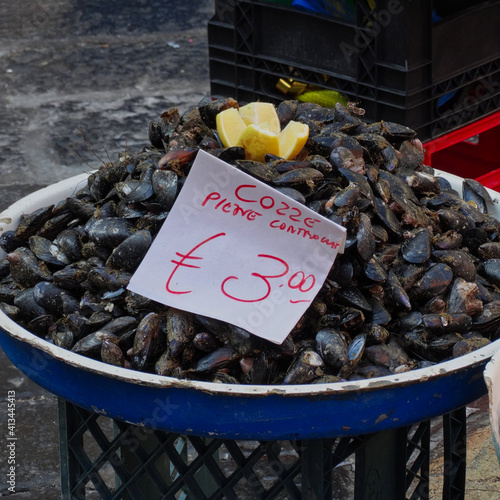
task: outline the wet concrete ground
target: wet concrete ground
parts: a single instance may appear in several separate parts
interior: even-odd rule
[[[181,1],[117,0],[113,2],[62,0],[45,0],[28,3],[0,2],[0,211],[28,193],[55,182],[95,168],[126,149],[135,150],[147,143],[147,124],[172,105],[185,110],[209,94],[208,56],[206,24],[213,12],[213,0]],[[55,500],[60,498],[57,407],[56,398],[30,381],[0,353],[0,379],[3,383],[0,395],[0,497],[9,495],[6,473],[7,394],[10,389],[16,392],[17,477],[16,492],[9,498]],[[469,418],[468,475],[467,500],[500,500],[500,472],[491,441],[487,411],[487,399],[476,402]],[[434,445],[436,460],[433,464],[433,473],[439,480],[441,463],[438,459],[442,443],[436,432]],[[439,485],[430,497],[439,498]]]
[[[0,184],[4,205],[13,201],[25,192],[94,168],[127,148],[136,148],[146,142],[148,122],[170,106],[182,108],[197,102],[209,92],[206,24],[213,11],[212,0],[202,0],[193,4],[179,0],[166,2],[154,1],[79,2],[68,0],[48,0],[18,7],[3,1],[0,5]]]

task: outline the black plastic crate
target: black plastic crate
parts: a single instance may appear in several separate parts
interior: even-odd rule
[[[229,23],[233,24],[235,19],[234,16],[234,12],[239,0],[214,0],[215,13],[214,20],[216,20],[225,23]],[[292,4],[292,0],[262,0],[268,3],[272,3],[282,5],[288,5],[288,6]]]
[[[234,18],[234,10],[238,0],[214,0],[214,4],[215,10],[214,20],[224,23],[229,23],[233,24],[235,19]]]
[[[414,500],[429,500],[430,470],[432,461],[431,438],[432,425],[440,431],[432,434],[442,442],[442,452],[445,461],[442,476],[442,498],[464,500],[466,479],[467,426],[465,407],[456,409],[433,422],[429,420],[407,426],[359,436],[287,441],[247,441],[179,435],[111,419],[59,399],[59,434],[61,461],[61,498],[83,500],[92,488],[104,500],[144,500],[153,498],[226,499],[248,498],[297,500],[307,498],[326,500],[339,497],[360,500],[368,498],[392,498]],[[346,460],[354,463],[354,472],[336,468]]]
[[[209,25],[209,44],[211,91],[213,95],[231,96],[243,102],[259,99],[276,100],[286,98],[275,86],[280,78],[292,79],[342,92],[366,110],[365,118],[370,121],[382,119],[403,123],[415,129],[423,140],[437,137],[500,108],[500,38],[495,34],[500,22],[500,1],[483,2],[448,16],[437,22],[433,21],[433,0],[377,0],[377,9],[372,11],[367,0],[357,0],[356,22],[318,15],[267,3],[242,0],[233,4],[232,17],[221,21],[216,15]]]

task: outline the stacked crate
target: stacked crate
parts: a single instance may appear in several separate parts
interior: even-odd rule
[[[420,139],[427,141],[469,124],[500,109],[500,37],[495,33],[500,22],[500,1],[480,2],[436,20],[436,6],[432,0],[419,1],[405,0],[377,0],[375,10],[371,0],[356,0],[356,21],[318,14],[274,3],[244,0],[228,2],[215,1],[216,12],[208,27],[211,91],[213,96],[231,96],[243,103],[259,99],[277,101],[286,98],[275,86],[280,79],[290,79],[341,92],[366,110],[365,118],[370,121],[386,120],[405,124],[416,130]]]

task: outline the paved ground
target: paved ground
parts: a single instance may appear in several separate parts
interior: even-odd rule
[[[149,121],[158,117],[162,111],[174,105],[182,109],[197,102],[208,93],[208,57],[206,33],[206,23],[213,11],[212,0],[199,0],[194,3],[178,0],[166,2],[122,0],[113,2],[58,0],[46,0],[23,5],[22,9],[7,2],[0,2],[0,186],[4,194],[3,203],[10,202],[22,194],[24,185],[28,191],[97,167],[110,156],[114,159],[119,151],[135,148],[147,142],[147,129]]]
[[[213,11],[213,0],[182,1],[117,0],[112,2],[65,0],[45,0],[32,2],[0,2],[0,210],[26,194],[54,182],[97,167],[127,148],[134,150],[147,142],[147,129],[149,121],[171,106],[187,109],[209,93],[206,23]],[[16,390],[16,421],[18,473],[13,499],[34,499],[55,500],[60,498],[56,399],[24,376],[0,353],[0,380],[4,383],[0,392],[0,496],[9,494],[6,478],[7,451],[3,437],[7,432],[6,398],[9,390]],[[499,468],[490,438],[486,400],[484,398],[475,404],[469,418],[468,475],[467,500],[500,500]],[[436,484],[431,498],[439,498],[440,438],[436,431],[433,471]]]
[[[183,111],[209,94],[207,33],[206,24],[213,13],[213,0],[182,1],[118,0],[113,2],[65,0],[44,0],[26,3],[0,1],[0,211],[28,193],[57,181],[95,168],[128,148],[134,151],[148,143],[148,124],[172,105]],[[54,500],[60,498],[57,420],[57,403],[54,396],[41,389],[20,373],[6,358],[2,351],[0,355],[1,405],[0,416],[0,496],[8,494],[5,436],[7,417],[5,399],[9,390],[16,390],[17,406],[16,432],[19,437],[17,452],[19,466],[15,494],[10,498]]]

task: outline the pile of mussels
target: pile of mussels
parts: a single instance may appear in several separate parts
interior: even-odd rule
[[[309,140],[297,159],[289,161],[268,155],[265,164],[247,160],[241,147],[222,148],[214,127],[217,113],[238,103],[233,99],[205,99],[182,115],[173,107],[149,125],[149,145],[137,154],[126,152],[88,177],[88,185],[62,202],[22,216],[18,229],[1,234],[0,244],[7,254],[0,266],[0,307],[8,316],[34,334],[68,350],[118,366],[180,378],[229,383],[264,384],[293,384],[330,382],[383,376],[435,364],[481,348],[500,336],[500,222],[487,213],[492,201],[485,189],[475,181],[464,180],[462,196],[423,163],[423,147],[413,130],[391,122],[365,123],[360,109],[354,106],[329,108],[290,100],[281,102],[277,109],[283,127],[291,119],[306,123],[310,130]],[[167,307],[125,289],[171,208],[200,148],[279,190],[347,229],[346,252],[339,255],[318,295],[284,342],[278,346],[231,324]]]

